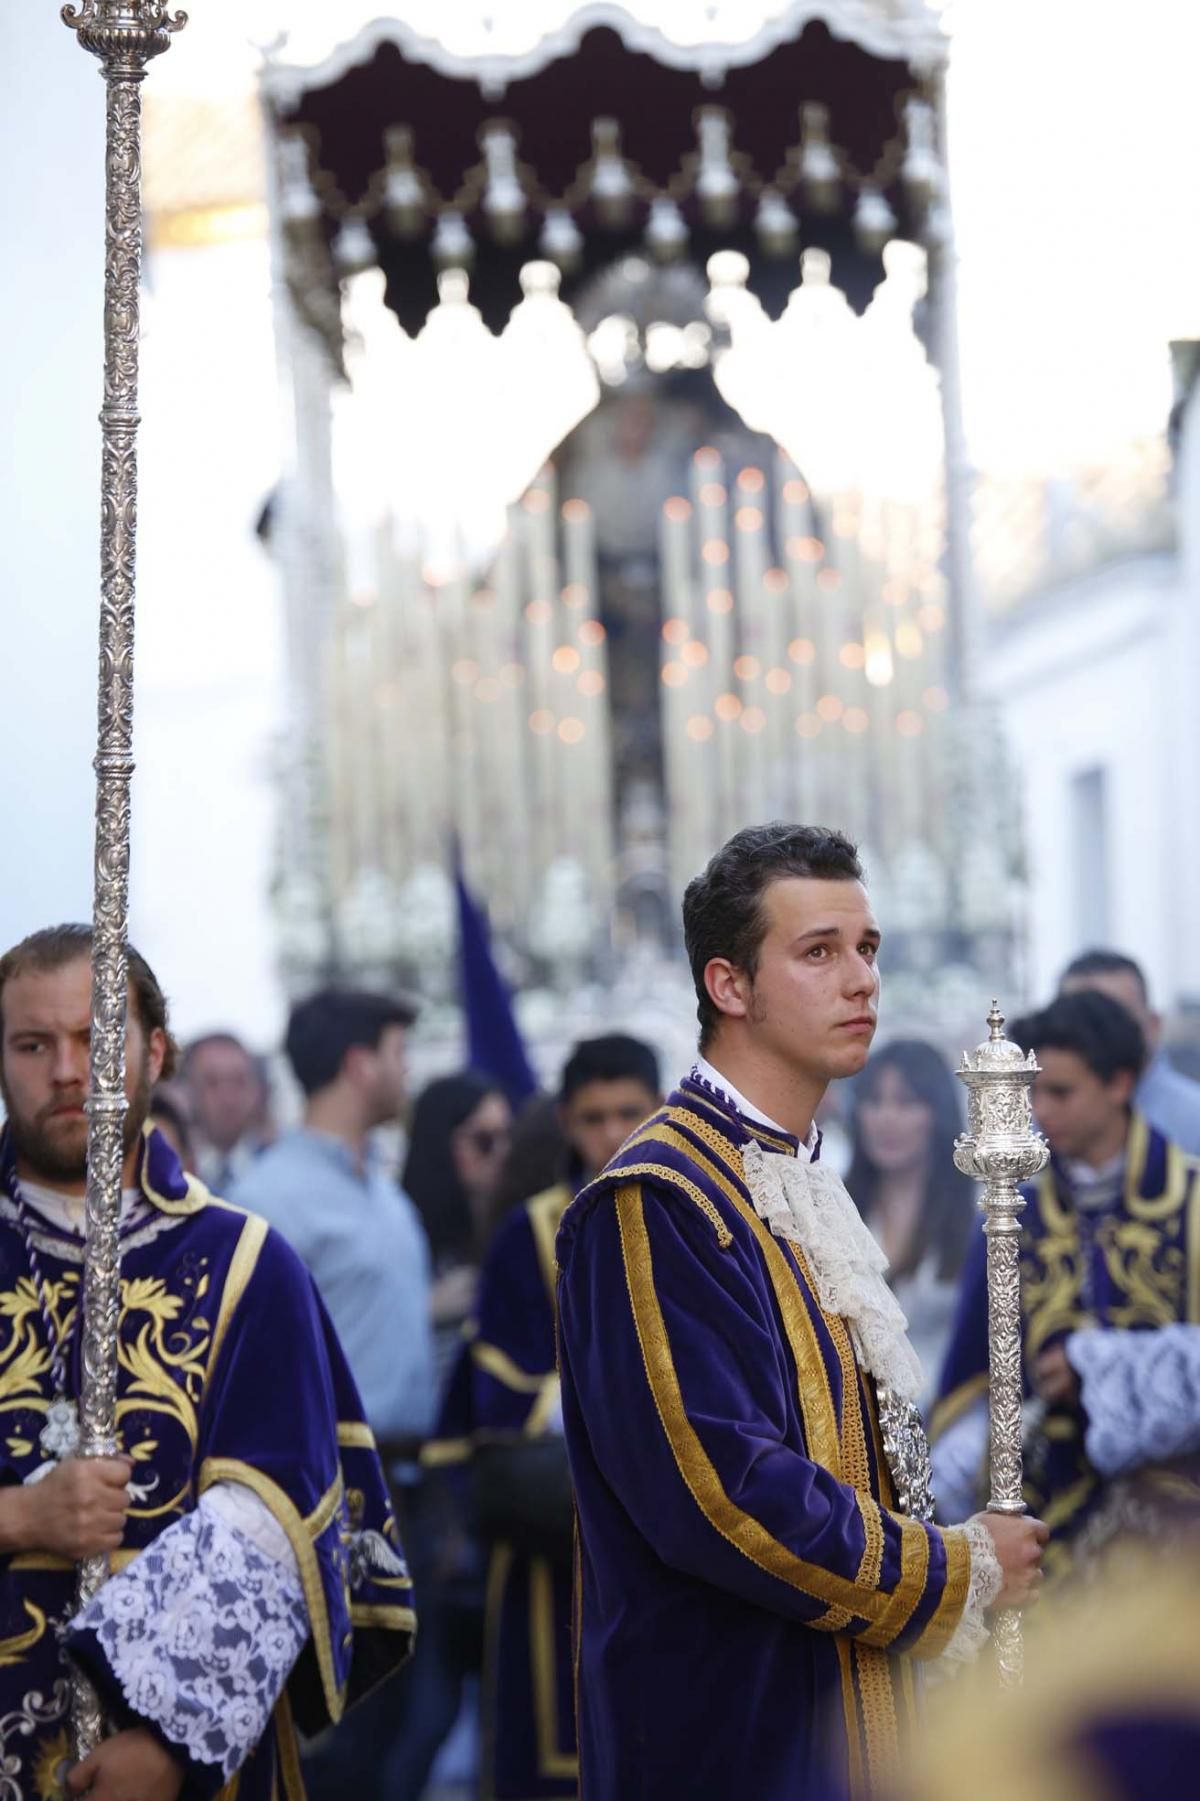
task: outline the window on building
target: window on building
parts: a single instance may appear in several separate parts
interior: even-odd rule
[[[1085,769],[1071,777],[1070,794],[1073,922],[1075,942],[1079,944],[1107,943],[1110,936],[1109,858],[1108,854],[1109,812],[1107,770],[1103,766]]]

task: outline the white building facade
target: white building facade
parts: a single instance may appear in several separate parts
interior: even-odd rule
[[[1028,934],[1031,1001],[1050,993],[1065,962],[1083,949],[1100,945],[1120,949],[1143,963],[1155,1003],[1166,1012],[1200,1004],[1200,939],[1194,916],[1200,889],[1200,715],[1195,695],[1200,665],[1200,388],[1193,388],[1182,417],[1173,482],[1174,547],[1117,558],[1040,593],[992,624],[982,672],[987,691],[998,702],[1019,776],[1029,872]]]

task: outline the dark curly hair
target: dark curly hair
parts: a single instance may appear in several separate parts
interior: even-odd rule
[[[1040,1011],[1013,1021],[1009,1029],[1010,1037],[1025,1050],[1058,1049],[1074,1052],[1100,1080],[1106,1082],[1125,1070],[1139,1077],[1146,1062],[1146,1041],[1138,1023],[1127,1009],[1107,994],[1097,990],[1084,989],[1060,995]]]
[[[682,908],[685,943],[696,993],[701,1051],[707,1049],[720,1017],[707,992],[704,970],[713,958],[724,958],[753,977],[766,929],[761,897],[772,882],[791,877],[840,880],[863,880],[863,871],[855,845],[839,831],[828,828],[775,822],[744,829],[733,836],[687,886]]]

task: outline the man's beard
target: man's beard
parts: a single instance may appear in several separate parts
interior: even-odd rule
[[[34,1181],[59,1182],[80,1182],[87,1179],[86,1136],[77,1144],[64,1142],[54,1135],[51,1116],[55,1110],[71,1103],[73,1097],[59,1096],[31,1119],[20,1114],[15,1108],[6,1082],[0,1076],[0,1092],[4,1102],[8,1127],[18,1159]],[[149,1113],[152,1091],[147,1050],[142,1062],[133,1096],[129,1101],[123,1123],[123,1151],[126,1155],[137,1141]],[[84,1098],[80,1093],[77,1104],[82,1105]]]

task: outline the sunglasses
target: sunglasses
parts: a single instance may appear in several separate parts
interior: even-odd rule
[[[509,1130],[501,1128],[477,1128],[467,1134],[467,1141],[482,1157],[489,1157],[498,1150],[507,1148],[510,1138]]]

